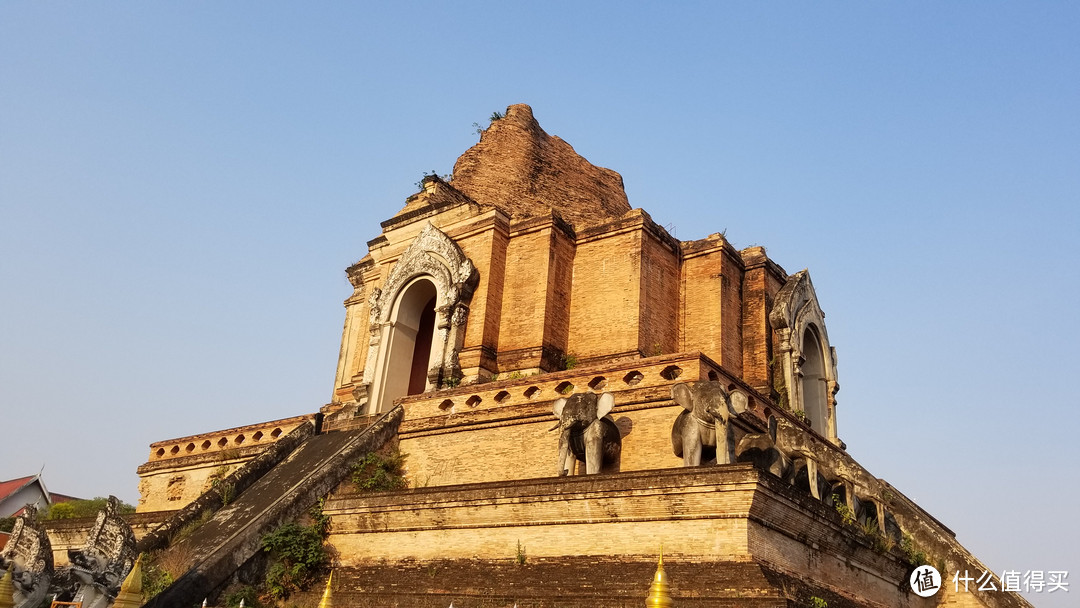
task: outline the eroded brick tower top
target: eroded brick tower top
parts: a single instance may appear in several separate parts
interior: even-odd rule
[[[595,166],[576,152],[571,145],[558,137],[549,135],[540,127],[528,105],[518,104],[507,107],[506,117],[494,121],[482,134],[481,141],[461,155],[454,164],[452,186],[482,205],[496,206],[506,211],[515,219],[545,215],[552,209],[578,229],[619,218],[630,210],[621,175],[612,170]]]

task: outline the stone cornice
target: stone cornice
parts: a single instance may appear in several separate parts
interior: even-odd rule
[[[295,423],[296,424],[314,418],[314,414],[307,414],[296,416],[237,427],[193,435],[163,440],[150,444],[150,448],[161,447],[166,447],[169,445],[180,443],[206,439],[212,436],[217,436],[233,434],[256,430],[267,427],[282,426]]]

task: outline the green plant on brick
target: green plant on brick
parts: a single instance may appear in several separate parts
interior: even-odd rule
[[[149,564],[142,568],[142,592],[145,598],[150,599],[161,593],[165,589],[173,583],[173,578],[171,574],[156,564]]]
[[[868,519],[859,526],[860,529],[870,542],[873,549],[879,553],[884,553],[890,551],[895,544],[893,540],[885,535],[879,528],[877,520],[872,519]]]
[[[323,545],[324,537],[315,526],[302,526],[293,522],[284,524],[262,538],[262,549],[271,555],[266,574],[266,592],[276,600],[281,600],[296,592],[304,589],[313,582],[328,560],[328,555]]]
[[[854,525],[856,521],[855,515],[852,509],[847,504],[840,500],[838,496],[834,495],[833,497],[834,507],[841,517],[844,525]]]
[[[904,554],[905,558],[911,565],[916,566],[927,565],[931,563],[931,558],[922,548],[917,545],[912,536],[904,534],[900,543],[900,551]]]
[[[404,476],[404,462],[407,455],[395,451],[386,456],[373,452],[369,452],[353,466],[352,475],[352,481],[359,492],[366,492],[392,491],[408,488],[408,483]]]
[[[561,366],[563,370],[571,370],[578,366],[578,358],[573,353],[567,353],[563,355],[561,362]]]

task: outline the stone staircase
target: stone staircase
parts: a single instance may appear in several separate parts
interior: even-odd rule
[[[173,543],[166,550],[190,565],[186,573],[145,605],[146,608],[175,608],[197,604],[228,581],[243,565],[259,554],[261,537],[282,523],[295,519],[340,483],[349,473],[349,462],[369,451],[377,450],[395,435],[404,414],[400,406],[381,416],[365,429],[315,435],[307,438],[281,462],[272,468],[188,536]]]

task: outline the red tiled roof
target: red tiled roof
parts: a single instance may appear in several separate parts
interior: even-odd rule
[[[55,504],[56,503],[69,502],[71,501],[84,500],[77,497],[51,492],[49,493],[51,502]]]
[[[37,476],[33,475],[26,477],[0,482],[0,501],[13,494],[27,485],[37,478]]]

